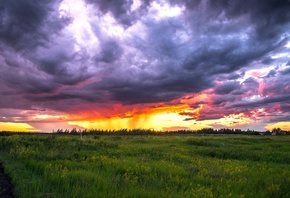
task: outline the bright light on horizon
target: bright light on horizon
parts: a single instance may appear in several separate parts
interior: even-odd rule
[[[22,123],[6,122],[0,122],[0,131],[7,131],[24,132],[35,132],[40,130],[36,129],[30,125],[26,123]]]
[[[283,122],[280,122],[268,124],[265,128],[269,130],[273,130],[275,128],[280,128],[282,130],[290,131],[290,122],[286,122],[287,121]]]

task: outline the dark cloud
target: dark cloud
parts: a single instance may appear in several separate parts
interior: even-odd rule
[[[210,86],[211,82],[209,79],[205,78],[201,75],[188,73],[187,74],[181,73],[167,73],[167,75],[162,76],[155,78],[151,76],[144,77],[136,75],[134,79],[125,79],[121,80],[123,77],[117,78],[105,78],[101,81],[87,86],[84,88],[91,91],[89,92],[104,92],[108,91],[106,95],[111,100],[128,104],[144,103],[163,102],[167,102],[180,97],[189,92],[197,92],[202,90]]]
[[[234,95],[217,95],[213,97],[213,101],[214,105],[221,106],[225,107],[228,103],[232,103],[233,102],[238,98]]]
[[[100,101],[101,96],[96,97],[96,94],[89,94],[89,90],[101,94],[107,93],[102,97],[107,100],[113,100],[128,104],[137,103],[148,103],[173,100],[188,93],[197,93],[213,86],[215,78],[220,74],[230,74],[231,80],[239,77],[236,72],[258,58],[260,58],[280,45],[279,39],[271,39],[267,42],[262,42],[258,39],[254,29],[247,32],[242,25],[246,22],[238,17],[244,16],[244,12],[235,12],[241,6],[240,11],[253,5],[249,2],[242,5],[234,1],[228,2],[218,1],[213,5],[210,1],[205,9],[209,9],[209,16],[215,11],[218,17],[214,18],[207,18],[207,14],[203,14],[201,18],[208,21],[207,26],[202,26],[192,22],[187,18],[181,22],[179,18],[167,18],[157,21],[150,18],[143,20],[147,36],[145,40],[134,39],[132,45],[140,50],[147,61],[156,61],[154,65],[145,64],[141,67],[152,69],[139,72],[133,72],[129,78],[123,78],[119,76],[122,69],[130,71],[124,62],[120,62],[122,57],[126,59],[121,40],[109,38],[101,41],[99,52],[95,52],[95,57],[87,56],[88,60],[94,58],[96,67],[102,62],[111,65],[108,69],[109,77],[103,76],[101,80],[91,86],[87,92],[79,91],[64,91],[50,98],[79,98],[91,101]],[[88,62],[82,59],[78,62],[73,51],[73,43],[69,40],[59,40],[60,44],[47,45],[43,47],[38,47],[36,52],[29,54],[28,59],[32,62],[54,82],[46,81],[47,87],[39,85],[39,88],[35,87],[31,92],[36,91],[50,92],[62,85],[73,85],[83,81],[92,75],[87,72]],[[29,16],[19,19],[24,13],[17,11],[17,6],[13,4],[5,4],[12,21],[25,24],[28,28],[24,27],[20,30],[30,29],[26,32],[30,37],[34,34],[41,35],[45,23],[53,19],[52,9],[53,3],[42,3],[32,4],[29,0],[25,5],[28,9],[38,10],[32,12]],[[136,18],[130,9],[134,1],[87,1],[97,6],[102,13],[110,12],[122,24],[131,25]],[[225,95],[240,88],[239,84],[235,82],[229,82],[215,88],[217,94]],[[190,11],[190,15],[196,15],[203,11],[198,2],[193,3],[185,2]],[[187,24],[192,26],[194,33],[198,33],[198,37],[185,36]],[[248,12],[253,16],[262,9],[256,4]],[[141,2],[139,9],[147,9],[151,1]],[[29,84],[34,84],[33,79],[27,83],[23,83],[22,89],[29,90]],[[231,22],[220,25],[223,21],[230,17],[237,18]],[[255,20],[251,20],[250,24],[257,25]],[[113,64],[120,67],[120,69],[112,68]],[[14,64],[10,59],[7,64]],[[221,11],[225,11],[226,15],[224,17]],[[247,35],[245,39],[240,33]],[[287,23],[282,19],[280,23]],[[229,33],[235,35],[229,37]],[[177,2],[170,2],[176,5]],[[153,74],[155,71],[159,75]]]
[[[265,77],[266,78],[275,77],[277,73],[275,70],[271,70]]]
[[[1,54],[4,60],[1,64],[2,65],[1,72],[2,79],[5,83],[21,92],[29,94],[49,93],[56,89],[59,85],[57,85],[57,81],[66,84],[76,80],[73,74],[67,72],[68,69],[65,63],[73,60],[73,58],[68,56],[64,49],[69,46],[63,46],[64,42],[57,45],[62,45],[62,49],[58,50],[55,46],[55,41],[52,41],[53,35],[58,34],[59,31],[69,23],[71,19],[67,18],[60,18],[56,9],[61,1],[57,0],[53,1],[42,1],[42,2],[30,0],[26,1],[0,1],[0,11],[0,43],[5,45],[0,46],[2,52]],[[62,76],[61,81],[57,76]]]
[[[39,45],[44,45],[49,38],[50,35],[55,33],[61,29],[65,25],[71,20],[67,18],[60,19],[57,12],[54,12],[54,6],[60,2],[59,0],[49,1],[44,1],[26,0],[28,1],[16,0],[10,1],[0,0],[0,40],[6,44],[13,47],[17,50],[28,50],[36,47]]]
[[[103,42],[101,48],[101,53],[97,55],[96,61],[99,62],[112,63],[120,58],[123,52],[123,50],[122,48],[117,41],[113,40],[110,40]]]
[[[265,57],[263,61],[262,59],[262,63],[268,65],[276,61],[270,57],[266,57],[266,59]]]
[[[263,3],[249,0],[244,1],[228,0],[218,0],[216,1],[209,1],[211,6],[215,10],[219,13],[224,12],[228,18],[237,17],[244,15],[249,15],[251,20],[256,26],[256,31],[258,34],[259,38],[268,39],[274,36],[277,36],[277,33],[283,31],[282,29],[287,27],[283,26],[289,22],[290,15],[288,11],[290,7],[290,2],[287,0],[264,0]]]
[[[290,86],[289,88],[290,78],[287,76],[279,76],[276,78],[267,80],[264,82],[264,86],[261,89],[261,95],[263,96],[270,97],[290,95]]]
[[[88,3],[96,5],[98,9],[103,13],[101,14],[111,13],[116,19],[119,22],[126,27],[127,27],[131,26],[134,22],[147,12],[147,9],[150,4],[151,0],[144,0],[140,1],[140,5],[137,10],[132,10],[131,8],[133,4],[133,0],[116,0],[118,1],[112,0],[103,1],[97,0],[86,0]]]
[[[280,109],[282,112],[286,112],[287,114],[287,112],[290,113],[290,103],[285,103],[281,105],[280,104]]]
[[[207,20],[207,26],[197,26],[193,23],[194,28],[199,30],[204,39],[200,39],[195,43],[196,47],[188,56],[184,63],[184,68],[190,70],[194,70],[198,68],[206,69],[210,74],[227,73],[233,72],[262,57],[285,43],[283,39],[287,39],[287,33],[285,36],[284,32],[288,31],[290,16],[288,10],[290,5],[289,1],[264,1],[263,3],[250,1],[229,1],[222,0],[218,1],[208,1],[209,7],[195,6],[194,8],[190,7],[194,17],[196,12],[200,14],[198,18]],[[204,9],[213,10],[207,15],[204,14]],[[248,24],[244,22],[248,20]],[[229,38],[227,35],[231,35]],[[210,18],[205,17],[210,16]]]
[[[256,80],[252,77],[247,78],[244,82],[243,80],[243,84],[246,84],[246,86],[249,86],[250,84],[254,86],[259,86],[259,83],[256,81],[258,80]]]
[[[184,24],[179,21],[178,19],[174,18],[165,19],[158,21],[154,21],[150,20],[144,21],[148,31],[148,39],[146,44],[144,47],[148,48],[149,46],[150,51],[148,51],[149,55],[158,57],[160,59],[179,59],[183,58],[184,54],[183,54],[185,50],[188,50],[188,45],[186,44],[186,40],[182,40],[182,34],[186,32]]]
[[[270,119],[270,122],[274,122],[272,123],[279,122],[289,122],[290,121],[290,117],[288,114],[287,116],[283,116],[276,118]]]
[[[228,94],[235,90],[240,89],[241,87],[239,82],[231,81],[227,82],[224,82],[223,84],[216,86],[215,91],[216,95],[217,94],[223,95]]]
[[[290,74],[290,67],[286,67],[288,68],[283,69],[280,73],[283,75],[286,75]],[[289,64],[289,66],[290,66],[290,65]]]
[[[232,73],[228,76],[228,80],[236,80],[241,77],[241,75],[236,73]]]
[[[68,12],[62,16],[59,12],[59,7],[63,0],[43,1],[29,0],[23,1],[19,0],[9,1],[0,0],[0,93],[4,95],[0,100],[0,108],[30,109],[36,104],[44,108],[70,112],[76,108],[116,103],[128,106],[135,104],[162,103],[170,103],[188,95],[207,94],[209,99],[203,102],[202,98],[188,104],[192,110],[201,108],[200,114],[186,112],[180,113],[188,120],[205,120],[222,118],[228,115],[262,107],[270,109],[279,104],[285,109],[283,120],[288,118],[287,102],[290,98],[289,57],[284,54],[289,54],[290,1],[284,0],[245,1],[227,0],[204,1],[172,0],[165,1],[157,0],[140,1],[137,6],[133,0],[104,1],[94,0],[84,0],[86,8],[78,8],[86,11],[85,15]],[[165,10],[174,5],[177,11]],[[160,11],[158,7],[164,6],[165,11]],[[10,104],[11,100],[19,102]]]
[[[0,77],[1,77],[0,81],[2,81],[3,85],[7,85],[10,88],[16,89],[18,94],[36,94],[45,93],[53,91],[57,87],[56,83],[51,81],[51,77],[48,76],[40,72],[35,68],[28,61],[24,59],[20,56],[14,55],[12,50],[12,52],[5,53],[4,57],[1,57],[5,60],[1,63],[0,72]]]
[[[277,48],[280,45],[272,42],[260,42],[256,40],[249,34],[250,39],[245,41],[244,38],[240,37],[233,39],[229,39],[225,42],[221,43],[219,42],[220,37],[216,36],[210,36],[208,40],[202,42],[203,46],[195,49],[185,60],[183,65],[184,69],[191,70],[201,69],[204,70],[204,69],[211,75],[230,73],[237,71],[241,68],[246,66],[253,61],[258,59],[262,57],[267,53]],[[204,34],[207,35],[206,31]]]
[[[73,43],[70,43],[70,40],[67,41],[63,41],[59,44],[55,44],[51,46],[44,48],[38,48],[37,52],[33,54],[30,54],[30,60],[33,61],[40,71],[44,72],[48,75],[52,77],[53,81],[58,83],[62,85],[73,85],[78,83],[92,76],[87,72],[87,68],[88,60],[86,60],[86,54],[82,54],[79,52],[73,52]]]
[[[234,104],[229,107],[234,108],[239,108],[243,107],[248,108],[266,107],[270,105],[271,107],[274,104],[284,103],[289,101],[290,100],[290,96],[289,95],[286,95],[282,96],[277,96],[268,98],[264,98],[259,100],[253,101],[241,102]]]
[[[287,0],[264,0],[261,2],[259,2],[248,0],[243,1],[231,0],[201,1],[190,2],[186,0],[172,2],[178,3],[186,6],[187,9],[192,10],[200,10],[204,11],[204,8],[210,12],[208,15],[209,17],[216,18],[221,15],[224,15],[226,18],[231,20],[242,17],[249,18],[251,23],[250,25],[255,25],[256,39],[262,40],[277,39],[280,35],[281,32],[284,32],[289,24],[290,15],[288,11],[290,7],[290,2]]]

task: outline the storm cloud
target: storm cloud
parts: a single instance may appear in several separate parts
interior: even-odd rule
[[[249,109],[268,111],[270,117],[263,121],[265,123],[279,120],[288,121],[289,115],[290,80],[289,76],[290,42],[290,2],[286,0],[241,1],[237,0],[194,1],[156,0],[141,1],[137,0],[102,1],[92,0],[55,0],[51,1],[21,0],[8,1],[0,0],[0,92],[3,96],[0,100],[0,108],[6,110],[1,122],[11,115],[6,111],[31,110],[36,106],[53,111],[67,113],[95,108],[96,112],[115,104],[128,107],[136,105],[172,104],[187,105],[192,111],[177,112],[187,121],[198,120],[214,120],[233,114],[243,113],[250,118],[257,115]],[[202,98],[192,101],[185,98],[196,97],[206,93],[207,99]],[[269,111],[278,105],[275,119]],[[13,115],[8,119],[13,122]]]

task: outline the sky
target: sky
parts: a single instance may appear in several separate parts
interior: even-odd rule
[[[52,0],[48,1],[28,0],[0,0],[0,130],[29,131],[37,131],[48,132],[59,129],[130,129],[139,128],[159,130],[167,130],[213,128],[233,128],[257,130],[270,130],[278,127],[290,131],[290,0],[284,0],[152,0]]]

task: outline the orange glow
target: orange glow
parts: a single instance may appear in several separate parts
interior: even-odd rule
[[[241,126],[250,123],[251,119],[243,113],[229,115],[219,119],[205,120],[198,120],[198,117],[202,114],[202,110],[208,105],[204,104],[199,104],[197,108],[193,109],[184,104],[178,104],[173,106],[160,104],[154,107],[150,106],[135,106],[135,108],[129,109],[128,107],[120,106],[120,112],[114,116],[108,117],[116,112],[118,108],[114,107],[106,112],[83,112],[70,115],[58,115],[40,114],[31,116],[31,120],[33,121],[32,126],[28,124],[22,123],[17,124],[13,123],[1,123],[0,126],[2,130],[25,131],[44,131],[48,132],[53,130],[74,128],[89,129],[117,130],[120,129],[134,129],[138,128],[147,129],[152,129],[160,131],[179,129],[198,130],[198,129],[214,127],[218,126],[223,127],[232,127]],[[182,111],[187,113],[190,115],[181,115]],[[197,117],[197,119],[185,119],[189,116],[191,118]],[[263,111],[261,108],[259,111]],[[113,113],[111,115],[111,109]]]
[[[250,124],[251,123],[251,119],[247,117],[244,113],[240,113],[238,114],[231,114],[227,116],[224,116],[224,118],[219,119],[220,123],[221,124],[227,127],[232,127],[241,126],[246,124]]]
[[[220,127],[239,127],[250,123],[261,115],[266,113],[264,108],[256,109],[246,113],[235,113],[224,116],[223,112],[219,112],[219,109],[215,109],[212,105],[213,102],[209,91],[201,94],[194,94],[185,96],[169,103],[141,104],[132,105],[112,104],[105,104],[93,106],[82,105],[72,112],[66,113],[51,111],[28,111],[24,113],[30,115],[31,124],[14,124],[10,123],[9,128],[8,125],[2,130],[36,131],[35,130],[48,132],[53,130],[77,128],[82,129],[98,129],[107,130],[130,129],[142,128],[143,129],[152,129],[160,131],[179,129],[198,130],[203,128]],[[24,123],[24,120],[17,120]]]
[[[200,116],[200,114],[203,109],[204,105],[202,104],[200,104],[199,107],[193,110],[194,113],[197,117],[198,119]]]
[[[66,120],[79,121],[84,121],[93,122],[102,120],[110,120],[110,123],[112,120],[121,119],[129,119],[134,118],[133,120],[141,119],[142,120],[153,115],[159,114],[162,113],[178,113],[185,110],[189,108],[187,104],[167,105],[166,105],[162,103],[158,103],[160,104],[150,105],[134,105],[126,106],[118,104],[115,104],[108,107],[102,107],[98,108],[98,111],[97,111],[93,109],[85,109],[82,111],[76,112],[72,112],[68,119]]]
[[[107,119],[98,119],[90,121],[81,121],[69,122],[70,125],[76,125],[89,129],[114,129],[116,130],[118,129],[129,128],[127,129],[142,128],[160,130],[162,130],[164,127],[182,125],[182,126],[189,125],[191,124],[183,121],[183,117],[181,116],[177,113],[158,113],[156,114],[144,114],[136,116],[124,118],[116,117],[111,118]]]
[[[181,103],[185,104],[189,104],[204,103],[209,102],[213,99],[211,99],[211,95],[207,93],[200,93],[202,94],[188,95],[186,96],[181,99],[180,100]]]
[[[180,115],[181,112],[189,112],[194,114],[198,117],[200,113],[204,106],[203,104],[199,104],[197,109],[193,109],[186,103],[176,101],[172,104],[168,104],[160,103],[152,105],[143,105],[125,106],[117,104],[112,105],[110,109],[105,109],[96,113],[83,112],[83,113],[75,115],[77,118],[72,121],[68,123],[71,125],[77,125],[84,128],[91,129],[119,129],[126,128],[130,129],[139,128],[159,130],[165,130],[173,127],[191,129],[199,129],[211,126],[206,122],[185,121],[185,116]],[[195,100],[205,100],[209,96],[206,94],[202,94],[199,96],[195,96]]]
[[[279,123],[268,124],[265,128],[269,130],[271,130],[275,128],[279,128],[283,130],[290,131],[290,122],[277,122]]]
[[[28,124],[24,123],[18,123],[4,122],[0,122],[0,127],[1,131],[18,131],[25,132],[38,131],[35,128]]]
[[[176,113],[157,113],[159,114],[140,115],[135,117],[123,118],[116,117],[108,119],[100,119],[92,121],[81,121],[69,122],[70,125],[76,125],[84,128],[91,129],[101,129],[105,130],[109,129],[115,130],[127,128],[128,129],[134,129],[138,128],[147,129],[152,129],[162,131],[173,128],[197,130],[198,129],[206,128],[210,127],[210,123],[213,121],[202,121],[196,122],[188,121],[184,121],[184,117]]]

